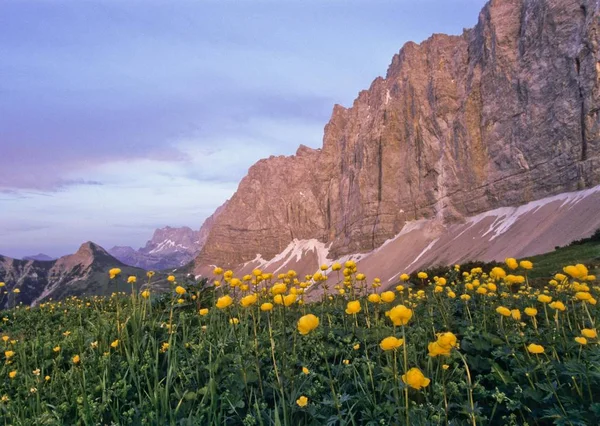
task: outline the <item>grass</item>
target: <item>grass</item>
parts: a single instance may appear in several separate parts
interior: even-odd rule
[[[3,312],[0,327],[0,422],[18,425],[110,424],[187,425],[467,425],[577,425],[600,424],[600,347],[596,330],[600,309],[595,300],[600,292],[595,279],[584,266],[568,268],[573,275],[533,287],[526,284],[531,277],[561,270],[563,266],[547,257],[534,259],[533,270],[526,263],[514,270],[496,266],[448,268],[434,276],[421,273],[406,277],[398,287],[382,293],[378,279],[364,277],[353,262],[325,267],[324,272],[299,278],[293,270],[277,276],[256,270],[254,274],[237,278],[232,271],[215,270],[218,287],[195,282],[172,282],[166,294],[153,294],[151,282],[129,285],[131,293],[51,301],[34,308],[20,306]],[[595,249],[584,245],[563,249],[545,256],[595,256]],[[324,291],[319,302],[303,304],[304,291]],[[114,288],[126,288],[128,277],[121,274],[110,281]],[[522,278],[523,284],[510,284],[508,274]]]

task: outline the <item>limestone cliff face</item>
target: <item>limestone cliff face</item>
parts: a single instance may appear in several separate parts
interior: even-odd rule
[[[393,59],[385,78],[377,78],[368,90],[362,91],[350,109],[335,105],[330,123],[326,124],[322,150],[301,147],[294,157],[272,157],[255,164],[213,224],[205,245],[196,261],[197,267],[210,264],[233,265],[253,259],[259,252],[265,260],[284,249],[292,239],[316,239],[331,244],[331,257],[374,249],[399,232],[407,220],[438,218],[443,223],[460,222],[462,218],[498,207],[521,204],[550,195],[600,184],[599,60],[600,4],[591,0],[501,0],[489,2],[481,12],[476,27],[458,36],[435,35],[421,44],[407,43]]]

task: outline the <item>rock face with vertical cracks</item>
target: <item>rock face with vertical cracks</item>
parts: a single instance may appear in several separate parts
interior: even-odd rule
[[[385,78],[376,78],[369,89],[361,92],[350,109],[335,105],[330,122],[326,125],[322,149],[315,150],[301,146],[293,157],[272,157],[255,163],[213,225],[203,248],[195,262],[197,268],[210,264],[235,265],[254,259],[258,252],[266,260],[285,248],[291,240],[315,238],[330,245],[330,257],[371,250],[399,232],[406,220],[437,219],[446,224],[498,207],[517,205],[558,193],[590,187],[600,183],[599,92],[599,63],[600,5],[593,0],[500,0],[489,2],[480,13],[477,25],[459,36],[434,35],[421,44],[407,43],[392,60]]]

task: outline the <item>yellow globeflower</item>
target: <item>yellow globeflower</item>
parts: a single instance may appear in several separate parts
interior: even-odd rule
[[[595,329],[588,329],[586,328],[581,330],[581,333],[584,337],[592,339],[597,338],[597,333]]]
[[[530,261],[526,260],[522,260],[519,264],[521,268],[528,270],[531,270],[533,267],[533,263]]]
[[[204,316],[208,314],[209,313],[209,309],[207,308],[203,308],[199,310],[199,315]]]
[[[235,317],[229,320],[229,323],[234,325],[239,324],[239,319]]]
[[[576,265],[570,265],[563,268],[563,272],[564,272],[569,275],[573,278],[581,279],[587,276],[588,274],[588,270],[586,266],[582,264],[578,264]]]
[[[342,265],[341,264],[336,262],[336,263],[333,264],[331,268],[334,271],[338,271],[342,269]]]
[[[405,282],[409,280],[410,278],[410,276],[408,274],[404,273],[400,275],[400,280],[405,281]]]
[[[298,321],[297,326],[300,334],[305,335],[313,330],[318,327],[319,323],[319,318],[312,314],[308,314],[301,317]]]
[[[117,340],[119,339],[115,340],[109,345],[113,348],[117,348],[119,344],[119,340]]]
[[[17,375],[17,370],[13,370],[9,372],[9,377],[10,379],[14,379]]]
[[[136,283],[137,281],[137,277],[135,276],[129,276],[127,280],[127,283],[132,284]]]
[[[259,297],[255,294],[251,294],[242,298],[240,301],[241,306],[246,307],[252,306],[253,305],[257,302],[258,298]]]
[[[266,311],[264,312],[271,311],[273,309],[273,305],[274,304],[266,302],[268,303],[263,303],[260,307],[261,311]]]
[[[233,299],[228,295],[226,295],[221,297],[217,299],[216,307],[220,309],[224,309],[228,307],[233,303]]]
[[[121,269],[119,268],[113,268],[109,270],[109,275],[110,279],[113,279],[121,273]]]
[[[584,337],[575,337],[575,339],[574,340],[581,345],[586,345],[587,343],[587,339]]]
[[[175,277],[174,275],[170,275],[167,277],[167,281],[171,282],[171,283],[175,282]]]
[[[395,296],[394,292],[390,291],[386,291],[382,293],[381,293],[380,297],[383,302],[389,303],[394,301],[395,297]]]
[[[7,350],[6,352],[5,350],[5,356],[8,360],[9,359],[14,356],[15,352],[11,350]]]
[[[424,272],[418,272],[417,276],[418,278],[424,280],[422,279],[426,279],[428,278],[428,274]]]
[[[512,309],[511,311],[511,315],[514,320],[519,321],[521,320],[521,313],[519,309]]]
[[[515,258],[506,258],[505,261],[506,264],[509,269],[513,270],[518,268],[519,264]]]
[[[220,267],[215,267],[213,271],[213,274],[217,276],[222,275],[223,273],[223,269]]]
[[[308,398],[305,396],[300,396],[296,401],[297,405],[302,408],[303,407],[305,407],[308,403]]]
[[[177,286],[175,289],[175,292],[180,295],[182,295],[186,293],[186,289],[181,286]]]
[[[579,300],[583,301],[587,301],[592,298],[591,294],[587,292],[583,291],[581,291],[575,293],[575,297]]]
[[[398,305],[391,309],[388,313],[388,315],[393,324],[397,326],[404,325],[408,323],[412,317],[413,313],[412,310],[403,305]]]
[[[525,314],[531,317],[533,317],[537,315],[537,309],[530,307],[524,309]]]
[[[503,316],[507,317],[511,316],[511,310],[503,306],[500,306],[496,308],[496,312]]]
[[[77,364],[76,365],[80,363],[80,357],[79,355],[75,355],[72,359],[73,364]]]
[[[549,306],[553,309],[561,311],[565,311],[566,310],[566,306],[560,301],[555,301],[549,304]]]
[[[380,303],[381,299],[379,295],[377,293],[373,293],[368,296],[368,301],[372,303]]]
[[[429,356],[434,357],[441,355],[445,356],[449,356],[452,348],[450,347],[445,348],[440,345],[439,341],[434,341],[436,342],[430,342],[428,345],[428,351]]]
[[[308,375],[310,372],[308,368],[306,367],[302,367],[302,370],[303,374]]]
[[[148,290],[144,290],[141,294],[141,295],[144,299],[148,299],[150,296],[150,291]]]
[[[417,390],[428,386],[430,382],[430,379],[426,378],[423,374],[419,368],[413,367],[405,373],[402,377],[403,382],[409,386]]]
[[[271,293],[274,295],[282,294],[286,292],[287,292],[287,288],[286,284],[282,283],[276,283],[271,289]]]
[[[467,294],[464,294],[460,296],[460,299],[465,301],[469,301],[471,298],[471,296]]]
[[[543,346],[541,345],[533,344],[533,343],[529,345],[528,344],[527,349],[528,351],[533,354],[539,354],[544,353],[545,350]]]
[[[365,274],[362,273],[358,273],[356,276],[356,280],[361,281],[365,280],[366,278]]]
[[[537,299],[539,302],[544,303],[546,304],[551,302],[552,301],[552,297],[547,295],[539,295]]]
[[[356,300],[357,301],[351,301],[347,303],[347,307],[345,311],[348,314],[355,314],[361,311],[361,306],[360,301]]]
[[[451,332],[443,332],[438,335],[437,343],[443,348],[446,349],[450,349],[454,347],[458,346],[457,339],[456,335],[455,335]]]
[[[489,276],[495,279],[501,279],[506,277],[506,273],[503,268],[498,267],[494,267],[491,271]]]
[[[380,342],[380,346],[383,351],[395,350],[396,349],[403,345],[404,341],[403,339],[399,339],[393,336],[390,336],[385,338]]]
[[[555,274],[554,279],[558,281],[558,282],[562,282],[566,280],[567,279],[566,275],[560,273],[556,273],[558,274]]]

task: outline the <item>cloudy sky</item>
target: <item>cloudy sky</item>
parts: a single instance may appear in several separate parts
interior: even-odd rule
[[[216,0],[212,1],[54,0],[1,0],[0,5],[0,254],[16,257],[43,252],[54,257],[75,251],[83,241],[92,240],[107,248],[117,245],[142,246],[156,227],[186,225],[195,228],[236,190],[237,184],[256,160],[270,155],[293,154],[299,144],[321,147],[323,130],[335,102],[349,107],[358,93],[386,71],[393,55],[409,40],[420,42],[434,32],[457,34],[474,25],[484,0]]]

